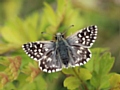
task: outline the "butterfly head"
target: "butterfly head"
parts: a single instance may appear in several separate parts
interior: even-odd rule
[[[64,34],[60,33],[56,33],[55,38],[57,40],[62,40],[63,37],[64,39]]]
[[[66,29],[63,33],[56,33],[55,38],[57,40],[62,40],[63,39],[65,34],[69,28],[73,27],[75,25],[72,25]]]

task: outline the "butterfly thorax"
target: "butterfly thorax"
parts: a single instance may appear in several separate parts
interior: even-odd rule
[[[68,67],[69,59],[68,48],[65,42],[64,43],[64,38],[62,34],[60,33],[59,33],[56,35],[57,39],[57,52],[60,56],[60,58],[63,64],[67,67]],[[58,35],[58,36],[57,37],[57,35]]]

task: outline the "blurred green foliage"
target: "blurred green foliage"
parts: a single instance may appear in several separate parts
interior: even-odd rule
[[[110,53],[109,49],[101,48],[100,47],[105,47],[110,48],[111,52],[115,56],[117,61],[120,57],[120,43],[118,43],[120,32],[119,6],[120,2],[116,0],[105,1],[101,0],[91,0],[87,2],[86,1],[72,0],[59,0],[55,1],[49,0],[45,2],[41,0],[34,0],[36,1],[29,0],[25,8],[25,0],[2,0],[0,3],[0,89],[3,90],[120,90],[120,75],[116,73],[111,73],[110,70],[112,69],[115,62],[115,58]],[[86,64],[79,67],[64,69],[60,72],[53,73],[49,74],[41,71],[38,66],[38,63],[28,57],[23,51],[21,45],[27,42],[35,41],[40,40],[50,40],[54,39],[53,35],[57,32],[62,32],[68,27],[73,24],[76,26],[68,30],[67,35],[70,35],[75,32],[79,29],[92,24],[96,24],[99,28],[98,39],[93,47],[99,47],[97,48],[91,49],[92,53],[92,57],[90,61]],[[42,31],[49,33],[42,36],[41,33]],[[116,71],[120,72],[118,68]],[[117,31],[119,31],[119,36],[117,32]],[[28,10],[29,6],[31,9]],[[33,6],[37,7],[32,8]],[[49,4],[52,3],[52,5]]]

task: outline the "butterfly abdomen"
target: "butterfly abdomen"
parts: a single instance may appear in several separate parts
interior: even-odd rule
[[[60,40],[59,42],[58,40],[58,51],[63,64],[67,67],[68,67],[69,59],[68,50],[66,44],[65,45],[64,41]]]

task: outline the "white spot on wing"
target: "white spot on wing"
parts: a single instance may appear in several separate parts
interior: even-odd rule
[[[45,51],[48,51],[47,47],[46,49],[45,47]]]
[[[90,59],[88,58],[86,59],[87,63]]]
[[[41,57],[43,54],[44,53],[40,53]]]
[[[39,68],[42,70],[42,67]]]
[[[94,37],[95,40],[97,37]]]
[[[81,66],[79,64],[75,64],[75,66]]]
[[[79,54],[83,52],[81,50],[77,50],[77,54]]]
[[[32,55],[28,54],[29,57]]]
[[[97,28],[96,24],[94,27],[97,29]]]
[[[30,44],[30,47],[32,47],[32,43],[28,43]]]
[[[62,69],[56,69],[56,71],[60,71]]]
[[[97,30],[95,32],[97,35]]]
[[[84,36],[82,39],[83,40],[85,40]]]
[[[89,28],[87,28],[87,31],[90,32]]]
[[[51,73],[51,70],[49,70],[48,73]]]
[[[75,43],[78,43],[78,41],[75,41]]]
[[[24,45],[22,45],[23,50],[24,49]]]
[[[89,38],[89,36],[86,36],[86,38]]]
[[[53,67],[55,67],[54,63],[52,66]]]
[[[41,49],[38,49],[39,52],[41,52]]]
[[[45,64],[44,60],[42,63],[43,64]]]
[[[34,60],[37,60],[37,58],[34,58]]]
[[[81,34],[78,34],[79,37],[82,37]]]
[[[34,53],[34,55],[37,55],[37,53]]]
[[[53,72],[55,72],[54,68],[52,71]]]
[[[85,37],[86,36],[86,32],[84,32]]]
[[[80,65],[83,65],[83,63],[80,63]]]
[[[82,62],[85,64],[86,64],[86,61]]]
[[[43,56],[44,59],[48,58],[46,57],[48,56]]]
[[[44,72],[47,72],[47,69],[43,69]]]
[[[92,40],[92,42],[95,42],[95,40]]]
[[[90,41],[90,39],[87,39],[87,41]]]
[[[42,48],[42,44],[40,44],[40,48]]]
[[[33,59],[33,56],[30,57]]]
[[[83,41],[82,44],[85,44],[85,41]]]
[[[39,53],[38,55],[37,53],[37,57],[40,57]]]
[[[51,62],[51,60],[53,59],[49,58],[48,57],[47,62]]]
[[[81,47],[79,48],[82,50],[85,48]]]
[[[34,52],[37,52],[37,49],[34,49]]]

